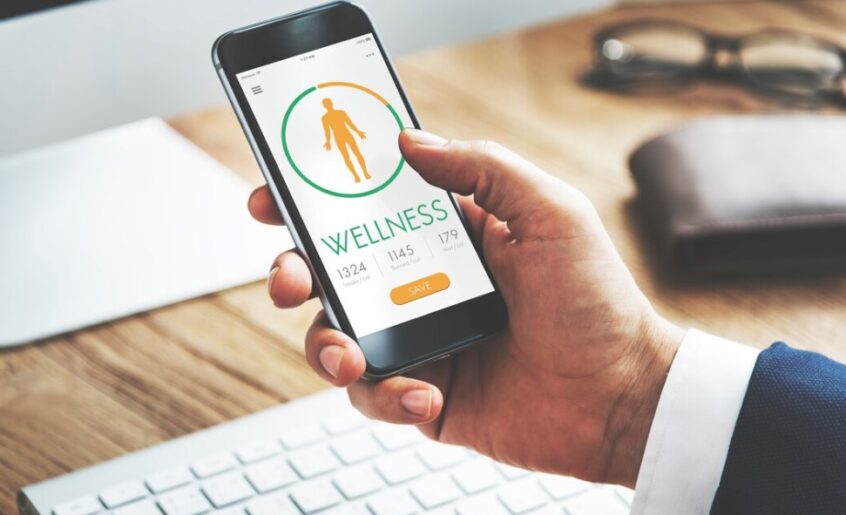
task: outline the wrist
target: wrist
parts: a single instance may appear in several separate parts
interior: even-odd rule
[[[605,481],[634,488],[658,402],[671,365],[685,333],[684,330],[664,319],[654,316],[653,320],[644,323],[637,342],[633,346],[632,358],[627,362],[623,390],[617,399],[608,419],[606,434],[610,449]]]

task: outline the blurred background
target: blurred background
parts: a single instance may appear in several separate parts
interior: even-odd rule
[[[167,116],[227,102],[209,61],[211,44],[222,32],[315,4],[300,0],[143,0],[11,0],[0,5],[0,48],[25,48],[25,51],[8,53],[0,63],[0,71],[4,78],[0,93],[5,100],[3,121],[5,134],[0,140],[1,155],[151,116]],[[423,5],[387,0],[364,0],[359,3],[369,11],[390,53],[397,56],[427,48],[465,41],[609,4],[611,0],[575,0],[563,2],[524,0],[516,10],[508,0],[493,0],[482,6],[469,2],[434,0]]]

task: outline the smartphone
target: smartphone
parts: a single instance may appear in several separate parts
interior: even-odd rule
[[[376,379],[387,377],[448,355],[503,329],[507,320],[505,305],[451,193],[427,184],[400,154],[397,139],[403,128],[420,126],[370,19],[360,7],[347,2],[334,2],[229,32],[219,37],[212,48],[213,63],[295,243],[317,281],[316,289],[331,323],[354,339],[362,349],[367,362],[365,378]]]

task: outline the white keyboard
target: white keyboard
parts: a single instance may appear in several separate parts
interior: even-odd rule
[[[349,404],[343,391],[336,390],[308,397],[25,488],[19,495],[21,515],[194,515],[207,514],[244,515],[296,515],[317,513],[331,515],[499,514],[628,515],[633,492],[621,487],[597,485],[566,477],[530,472],[499,463],[462,448],[427,441],[415,428],[370,421],[361,416]]]

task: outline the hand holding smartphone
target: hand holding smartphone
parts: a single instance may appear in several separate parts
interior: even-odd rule
[[[326,317],[316,319],[305,339],[305,354],[311,367],[331,384],[347,388],[352,404],[368,416],[395,423],[414,424],[429,437],[472,448],[491,457],[526,468],[633,486],[663,383],[684,332],[659,316],[635,283],[587,196],[504,148],[484,142],[449,141],[422,131],[403,130],[396,149],[399,128],[417,124],[366,16],[348,4],[331,5],[226,35],[216,45],[221,74],[269,182],[251,197],[250,210],[258,220],[279,223],[273,198],[311,268],[311,278],[300,256],[284,253],[269,293],[278,304],[297,305],[305,301],[315,278],[331,321],[361,346],[329,326]],[[360,381],[362,373],[371,378],[389,375],[438,358],[496,331],[506,322],[502,303],[450,194],[423,181],[415,169],[433,184],[475,197],[461,201],[508,302],[508,328],[483,344],[409,374],[377,382]],[[366,195],[342,197],[318,191],[298,175],[294,165],[317,186],[347,194],[382,188]],[[353,82],[375,92],[384,102],[361,90],[327,83]],[[250,74],[271,75],[274,67],[281,72],[265,84]],[[343,265],[357,262],[365,265],[344,271]],[[389,184],[382,186],[396,169],[401,171]],[[369,274],[392,260],[397,264]]]
[[[506,323],[505,307],[451,193],[427,184],[404,160],[396,140],[405,127],[420,127],[367,15],[358,7],[341,1],[226,33],[217,40],[212,53],[215,66],[297,247],[307,259],[330,323],[359,342],[367,362],[366,378],[385,378],[452,353],[500,330]]]

